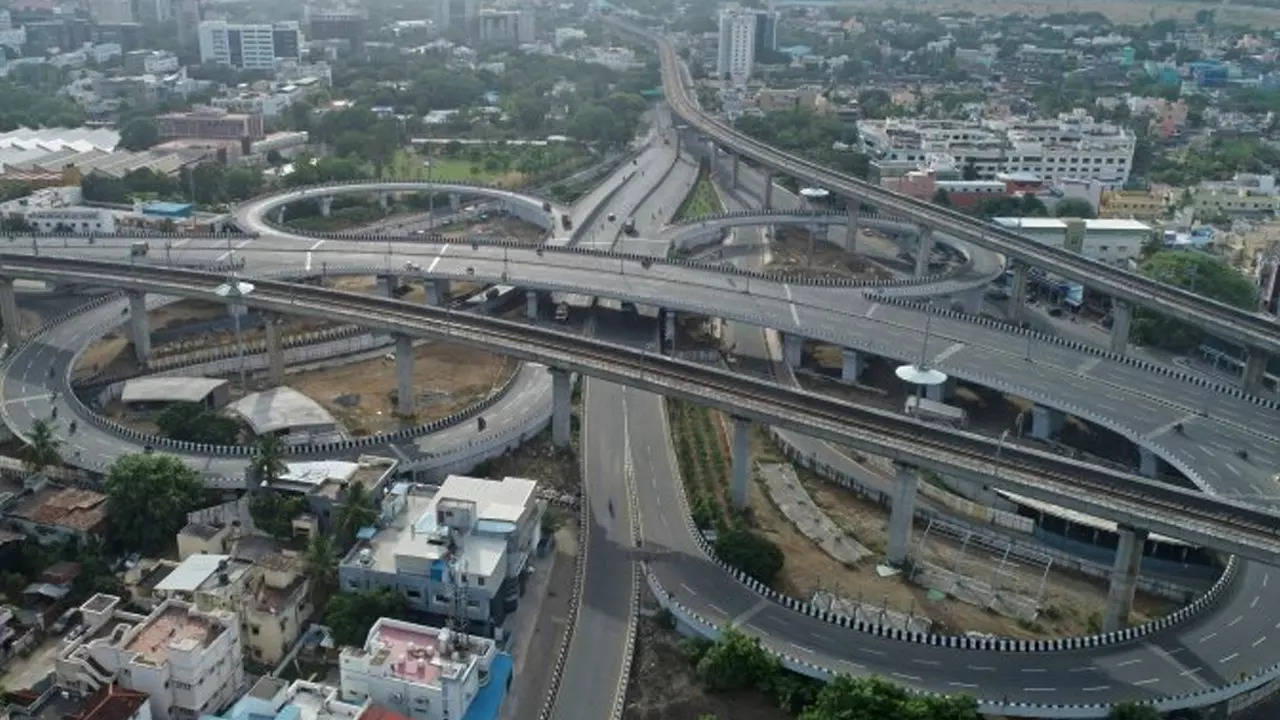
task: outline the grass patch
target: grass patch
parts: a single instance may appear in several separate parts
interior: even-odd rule
[[[674,218],[675,222],[679,222],[724,211],[724,206],[714,189],[706,171],[700,170],[699,177],[680,207]]]

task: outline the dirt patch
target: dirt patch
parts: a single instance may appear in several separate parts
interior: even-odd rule
[[[798,530],[772,505],[758,481],[752,483],[749,496],[752,522],[783,549],[786,560],[777,584],[780,589],[798,598],[808,598],[814,590],[826,590],[871,604],[883,604],[893,610],[929,617],[935,624],[935,631],[977,631],[1013,637],[1056,637],[1097,632],[1108,588],[1102,581],[1073,572],[1051,569],[1047,578],[1039,619],[1034,623],[1022,623],[952,599],[930,600],[928,591],[899,575],[883,579],[875,572],[876,558],[848,567],[830,558]],[[841,528],[881,556],[887,544],[887,509],[824,481],[803,468],[796,467],[797,475],[816,503]],[[1131,622],[1136,624],[1172,611],[1177,605],[1160,597],[1138,593]],[[754,428],[752,443],[755,462],[777,462],[783,458],[762,428]],[[948,555],[959,549],[956,543],[930,535],[924,551],[929,556]],[[916,527],[917,539],[924,528]]]
[[[821,230],[814,244],[811,264],[809,258],[810,232],[805,228],[778,226],[769,245],[772,257],[765,270],[798,273],[811,276],[865,280],[887,279],[891,277],[890,273],[859,254],[849,254],[840,246],[823,239]],[[843,236],[845,228],[836,226],[831,228],[832,237]]]
[[[443,417],[462,409],[485,397],[509,378],[519,364],[511,360],[464,345],[432,341],[415,347],[414,382],[416,415],[412,418],[402,418],[395,414],[396,364],[392,350],[380,357],[333,367],[290,374],[287,378],[288,385],[318,402],[345,426],[352,436],[375,434]]]
[[[776,707],[772,699],[757,691],[714,694],[707,692],[696,680],[694,669],[682,647],[683,637],[653,617],[641,615],[638,625],[635,652],[623,716],[624,720],[697,720],[705,716],[728,720],[782,720],[791,716]]]
[[[466,234],[469,239],[482,240],[496,240],[515,241],[522,244],[540,244],[545,238],[545,231],[538,227],[516,217],[507,215],[494,215],[487,219],[470,222],[451,223],[432,231],[446,235]]]
[[[474,476],[498,479],[509,476],[523,477],[537,482],[540,488],[548,488],[570,495],[577,495],[581,488],[580,464],[577,454],[570,450],[556,448],[551,441],[551,432],[548,428],[520,446],[515,452],[502,455],[475,467],[469,473]]]

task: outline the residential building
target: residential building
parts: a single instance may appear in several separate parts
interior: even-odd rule
[[[349,703],[371,702],[416,720],[444,720],[448,718],[463,718],[482,691],[505,691],[506,678],[497,675],[509,676],[509,656],[498,654],[493,640],[457,632],[381,617],[371,628],[362,648],[343,647],[339,662],[342,698]]]
[[[480,11],[477,20],[477,37],[479,42],[487,44],[500,44],[513,45],[534,42],[534,16],[530,10],[507,10],[485,9]]]
[[[300,60],[304,42],[299,23],[295,21],[284,21],[268,24],[232,24],[219,20],[207,20],[199,23],[199,42],[201,62],[215,63],[243,69],[272,70],[280,59]]]
[[[833,113],[836,109],[823,93],[823,88],[815,86],[803,86],[798,88],[781,89],[763,88],[757,92],[754,98],[755,106],[762,112],[780,111],[798,109],[805,109],[817,114],[826,115]]]
[[[1074,251],[1094,260],[1120,266],[1126,266],[1141,257],[1142,249],[1155,235],[1152,227],[1136,220],[1118,219],[1071,219],[1040,217],[996,217],[993,222],[1029,238],[1050,246]]]
[[[114,234],[116,230],[115,215],[107,208],[75,207],[32,209],[25,213],[25,220],[35,232],[55,234],[66,233]]]
[[[477,13],[477,0],[434,0],[435,6],[433,17],[437,29],[442,32],[457,30],[465,32],[470,28]]]
[[[1116,190],[1103,193],[1098,216],[1106,218],[1129,218],[1147,221],[1157,220],[1163,217],[1169,205],[1168,200],[1164,193],[1147,190],[1129,191]]]
[[[89,0],[88,7],[90,16],[96,24],[103,25],[121,24],[134,22],[131,0]]]
[[[261,140],[265,135],[262,116],[254,113],[233,113],[217,108],[204,107],[189,111],[163,114],[155,117],[161,138],[193,138],[217,140]]]
[[[159,75],[177,72],[180,66],[177,56],[171,52],[154,50],[136,50],[125,54],[123,60],[125,72],[134,75]]]
[[[227,554],[242,535],[252,534],[256,531],[249,508],[250,497],[244,496],[238,499],[190,512],[187,516],[187,524],[177,534],[178,556],[181,561],[197,553]]]
[[[363,534],[339,566],[339,581],[344,590],[392,589],[403,594],[410,607],[438,615],[464,615],[469,621],[499,624],[518,604],[532,553],[540,538],[540,520],[544,506],[536,498],[534,481],[509,477],[501,481],[450,475],[438,489],[400,483],[384,499],[378,531]]]
[[[587,40],[587,33],[579,28],[569,27],[559,27],[554,30],[554,46],[558,49],[567,42],[573,41],[577,41],[581,42]]]
[[[245,682],[239,624],[234,614],[223,610],[204,611],[186,602],[168,599],[144,616],[119,610],[120,597],[98,593],[80,606],[85,633],[60,645],[54,667],[59,686],[73,693],[89,694],[112,682],[132,690],[148,693],[151,713],[156,720],[193,720],[229,705]]]
[[[777,50],[777,26],[779,15],[776,11],[771,10],[755,10],[755,28],[753,42],[754,51],[757,55],[762,49],[772,52]]]
[[[354,462],[337,460],[293,462],[286,464],[286,471],[271,483],[271,489],[278,492],[303,495],[307,498],[308,513],[294,520],[294,536],[308,540],[317,529],[329,530],[343,503],[348,489],[359,484],[367,496],[376,499],[381,498],[395,473],[398,464],[393,458],[363,454]]]
[[[122,687],[114,683],[108,683],[87,698],[76,712],[68,717],[68,720],[152,720],[151,708],[148,694]]]
[[[23,493],[11,501],[4,511],[5,521],[40,544],[56,544],[68,541],[82,542],[102,539],[105,535],[108,523],[107,510],[107,496],[91,490],[60,486],[52,483],[42,476],[36,475],[26,480]]]
[[[1274,214],[1280,206],[1280,197],[1274,176],[1243,173],[1238,173],[1230,181],[1205,181],[1192,191],[1192,204],[1198,218],[1209,218],[1219,214],[1238,215]]]
[[[716,76],[723,79],[728,79],[735,84],[745,84],[751,77],[755,61],[756,17],[755,11],[735,6],[728,6],[720,9],[717,53]]]
[[[256,681],[252,688],[221,716],[207,715],[206,720],[363,720],[370,707],[368,703],[356,704],[342,702],[338,688],[303,680],[286,681],[269,675],[264,675]]]
[[[994,179],[998,173],[1029,173],[1048,183],[1069,179],[1093,179],[1108,188],[1120,188],[1128,181],[1136,137],[1126,129],[1106,123],[1097,122],[1079,109],[1053,120],[967,121],[909,119],[862,120],[858,124],[859,133],[881,177],[900,175],[912,170],[946,166],[959,169],[980,179]]]

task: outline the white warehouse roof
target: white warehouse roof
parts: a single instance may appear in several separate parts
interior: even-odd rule
[[[126,380],[121,397],[124,403],[147,402],[199,402],[215,390],[227,384],[227,380],[214,378],[169,376],[149,376]]]
[[[258,436],[294,428],[336,427],[336,422],[331,414],[311,398],[289,387],[282,386],[269,390],[251,394],[228,406],[230,411],[244,419]]]

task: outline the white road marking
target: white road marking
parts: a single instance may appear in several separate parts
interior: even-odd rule
[[[1025,687],[1021,689],[1025,692],[1055,692],[1057,687]]]
[[[789,284],[785,283],[783,285],[792,317],[793,321],[798,328],[801,324],[796,307],[792,299],[792,293]]]
[[[886,653],[883,651],[870,649],[868,648],[856,648],[861,652],[862,652],[878,656],[882,656]]]
[[[948,685],[955,687],[972,689],[978,687],[978,685],[974,683],[953,682],[949,682]]]
[[[697,595],[697,592],[682,582],[680,585],[684,590],[692,595]]]
[[[918,676],[909,675],[897,672],[893,672],[892,675],[896,677],[911,681],[920,682],[922,679]]]
[[[215,262],[220,262],[228,258],[232,254],[233,250],[226,250],[215,259]],[[234,246],[235,251],[241,249],[249,244],[252,240],[252,238],[241,241]]]
[[[725,611],[716,605],[712,603],[708,603],[708,607],[717,612],[723,615],[728,615]]]
[[[1074,673],[1077,672],[1093,671],[1095,668],[1091,666],[1083,666],[1069,669],[1068,672]]]
[[[1261,583],[1261,587],[1266,588],[1269,580],[1269,573],[1264,573],[1264,575]]]
[[[919,658],[911,660],[915,663],[930,666],[936,666],[940,665],[940,661],[936,660],[932,660],[918,659]]]
[[[440,260],[447,251],[450,246],[447,244],[442,246],[440,251],[427,268],[428,273],[432,272]]]
[[[1076,369],[1077,374],[1084,375],[1086,374],[1100,363],[1101,358],[1097,357],[1090,357],[1083,361]]]
[[[873,314],[879,306],[879,303],[873,303],[867,310],[864,315],[868,319],[872,317]]]
[[[1256,647],[1258,646],[1267,640],[1267,636],[1264,635],[1260,637],[1252,643],[1252,647]]]
[[[792,647],[802,652],[809,654],[813,654],[812,650],[803,646],[801,646],[795,643],[790,643],[791,647]]]
[[[933,363],[935,366],[953,355],[965,347],[965,344],[957,342],[951,345],[942,351],[934,358]]]
[[[1142,662],[1142,658],[1134,658],[1136,659],[1127,660],[1122,662],[1116,663],[1115,667],[1122,667],[1130,665],[1137,664]]]
[[[1140,686],[1144,685],[1153,684],[1159,682],[1161,678],[1150,678],[1141,681],[1137,681],[1132,684]]]
[[[992,666],[976,666],[970,665],[966,668],[973,671],[980,671],[993,672],[996,668]]]
[[[1222,658],[1217,662],[1221,663],[1226,663],[1231,661],[1238,657],[1239,653],[1237,651],[1236,653],[1232,653]]]
[[[1027,673],[1043,673],[1047,672],[1047,669],[1043,668],[1023,668],[1020,672]]]
[[[1255,596],[1252,600],[1250,604],[1250,608],[1252,608],[1256,607],[1256,606],[1259,601],[1259,596]]]
[[[305,270],[310,271],[312,267],[313,256],[313,252],[321,246],[326,240],[321,239],[315,242],[308,250],[305,257]]]
[[[1203,669],[1200,667],[1194,667],[1196,668],[1191,668],[1180,673],[1180,676],[1186,676],[1195,674],[1201,671]]]
[[[768,600],[760,599],[755,605],[743,612],[733,619],[732,624],[737,625],[741,625],[745,623],[770,604]]]
[[[1201,637],[1198,641],[1199,643],[1203,643],[1217,636],[1217,632],[1213,632]],[[1277,627],[1280,627],[1278,624]]]
[[[1094,686],[1082,688],[1083,692],[1092,692],[1105,690],[1110,689],[1111,685],[1101,685],[1097,686]]]
[[[1242,615],[1238,615],[1226,625],[1227,627],[1231,627],[1239,623],[1243,619]]]

